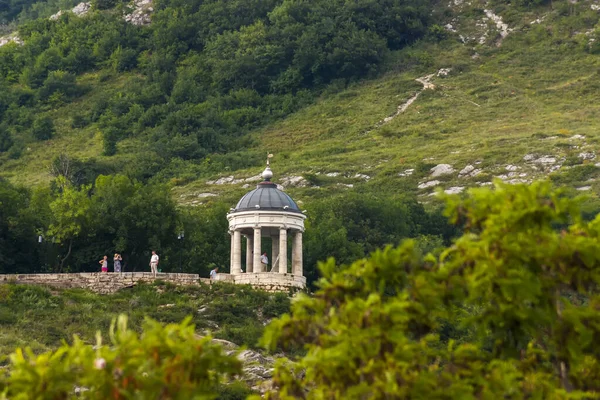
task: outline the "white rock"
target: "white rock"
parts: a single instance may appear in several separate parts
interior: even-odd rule
[[[591,4],[590,7],[591,9],[595,11],[599,11],[600,9],[600,5],[595,4]]]
[[[436,186],[440,184],[441,182],[437,180],[432,180],[434,181],[430,181],[422,183],[421,182],[418,186],[418,189],[424,189]]]
[[[91,7],[91,3],[87,2],[83,2],[81,3],[80,3],[71,10],[74,14],[78,16],[82,16],[86,14],[90,11]]]
[[[444,26],[446,30],[456,33],[457,31],[453,26],[452,24],[447,24]]]
[[[250,188],[250,184],[245,184],[241,186],[245,189]]]
[[[468,165],[460,171],[459,172],[459,177],[464,178],[470,177],[474,177],[478,175],[482,172],[482,169],[475,168],[475,167],[471,165]]]
[[[431,169],[431,176],[433,177],[437,177],[450,174],[454,172],[454,168],[451,165],[447,164],[439,164]]]
[[[517,179],[513,179],[505,181],[506,183],[513,184],[528,183],[528,181],[523,179],[521,179],[515,178]]]
[[[515,165],[508,165],[505,167],[506,171],[512,171],[512,172],[516,171],[521,168],[520,167]]]
[[[583,152],[578,155],[579,157],[580,158],[584,160],[592,160],[596,158],[596,156],[594,152]]]
[[[276,186],[278,190],[285,191],[285,187],[283,185],[277,184]]]
[[[81,2],[83,3],[80,3],[71,10],[71,12],[77,16],[82,16],[86,14],[90,11],[91,7],[91,3]],[[64,11],[61,10],[49,17],[50,20],[57,20],[60,16],[64,14]]]
[[[475,167],[471,165],[466,165],[460,172],[459,170],[459,175],[467,175],[471,173],[471,172],[475,170]]]
[[[288,177],[284,177],[281,181],[281,184],[285,187],[291,186],[294,187],[306,187],[310,185],[308,181],[301,176],[286,176]]]
[[[543,156],[534,161],[535,163],[544,164],[554,164],[558,161],[557,160],[555,157],[550,156]]]
[[[229,177],[224,177],[220,178],[213,183],[216,185],[221,185],[230,183],[234,180],[234,176],[227,176]]]
[[[132,12],[124,16],[125,21],[130,23],[134,25],[146,25],[150,24],[151,20],[150,14],[153,10],[152,6],[152,0],[136,0],[131,4],[134,8]]]
[[[554,165],[549,168],[549,172],[554,172],[560,169],[561,167],[561,165],[559,164],[555,165]]]
[[[446,76],[451,72],[451,68],[442,68],[438,71],[437,75],[438,77],[442,76]]]
[[[60,9],[58,12],[54,14],[49,17],[50,20],[57,20],[63,13],[62,9],[61,11]]]
[[[210,193],[200,193],[196,196],[199,198],[215,197],[219,195],[218,194]]]
[[[525,161],[531,161],[535,160],[536,156],[532,154],[528,154],[523,157],[524,162]]]
[[[340,173],[338,172],[329,172],[331,173],[327,173],[326,176],[331,177],[336,177],[340,175]]]
[[[398,176],[403,177],[409,176],[413,175],[413,174],[415,170],[413,169],[408,169],[403,172],[398,174]]]
[[[451,187],[445,190],[443,191],[447,194],[458,194],[464,191],[465,187]]]
[[[244,182],[252,182],[261,181],[263,179],[261,174],[254,176],[244,179]]]
[[[585,136],[583,135],[577,134],[575,135],[574,135],[570,137],[569,136],[569,140],[581,140],[585,139]]]
[[[363,179],[365,180],[369,180],[371,177],[367,175],[363,174],[361,174],[357,173],[354,177],[355,178]]]
[[[484,11],[488,18],[494,22],[500,34],[502,39],[504,39],[512,30],[513,29],[509,29],[508,24],[504,23],[501,17],[497,15],[491,10],[484,10]]]
[[[2,37],[0,37],[0,47],[1,47],[10,43],[15,43],[19,45],[23,45],[24,43],[18,36],[15,32],[13,34]]]
[[[577,188],[578,191],[586,191],[591,190],[591,186],[585,186]]]

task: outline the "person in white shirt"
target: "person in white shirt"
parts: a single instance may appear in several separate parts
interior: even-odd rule
[[[210,279],[217,279],[218,267],[214,268],[214,269],[210,271]]]
[[[261,257],[262,271],[265,272],[268,270],[268,259],[266,251]]]
[[[151,272],[156,275],[158,271],[159,257],[154,250],[153,252],[152,250],[152,256],[150,262]]]

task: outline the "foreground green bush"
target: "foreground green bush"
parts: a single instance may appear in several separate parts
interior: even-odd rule
[[[323,276],[314,297],[301,296],[292,304],[292,313],[272,322],[263,341],[270,348],[281,345],[304,346],[308,352],[293,363],[280,363],[275,372],[275,390],[267,395],[268,399],[568,399],[597,398],[600,391],[600,323],[598,287],[600,283],[600,217],[589,223],[582,222],[577,200],[569,199],[554,191],[547,182],[528,186],[497,185],[495,190],[475,189],[466,201],[449,199],[448,214],[453,222],[464,225],[465,234],[437,258],[432,256],[420,257],[412,242],[374,253],[371,258],[339,269],[332,260],[320,265]]]
[[[211,343],[211,337],[201,338],[196,336],[194,326],[187,320],[179,324],[162,325],[151,320],[146,321],[144,331],[141,335],[127,328],[127,319],[122,315],[110,328],[110,344],[103,344],[102,337],[98,333],[96,347],[89,345],[76,338],[73,345],[64,345],[56,351],[36,356],[29,350],[18,349],[11,357],[10,371],[0,378],[0,399],[66,399],[71,398],[96,399],[215,399],[221,383],[224,379],[241,373],[241,363],[236,357],[223,354],[220,346]],[[244,392],[237,386],[236,392]]]

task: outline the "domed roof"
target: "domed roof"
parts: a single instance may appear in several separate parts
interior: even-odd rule
[[[266,181],[258,184],[257,188],[246,194],[242,197],[232,212],[252,211],[261,210],[272,210],[301,213],[297,205],[290,196],[277,188],[276,184]]]
[[[265,170],[262,174],[264,181],[258,184],[257,188],[244,195],[237,204],[235,208],[231,213],[246,211],[267,210],[271,211],[274,210],[280,211],[302,213],[297,205],[291,197],[282,191],[278,189],[276,184],[270,182],[273,174],[268,164]]]

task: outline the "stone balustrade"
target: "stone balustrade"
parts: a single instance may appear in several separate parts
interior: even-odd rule
[[[97,272],[95,273],[35,274],[0,274],[0,283],[12,283],[46,285],[58,288],[80,288],[103,294],[113,293],[121,289],[132,287],[140,282],[149,283],[159,280],[179,285],[189,285],[210,284],[214,281],[195,274],[167,273],[160,273],[154,274],[147,272],[105,273]],[[247,284],[259,289],[271,292],[284,292],[302,290],[306,287],[306,278],[302,276],[297,276],[290,274],[266,273],[253,273],[237,275],[223,274],[218,274],[216,281],[230,282],[236,284]]]
[[[10,283],[47,285],[59,288],[79,288],[88,289],[94,292],[104,294],[113,293],[121,289],[134,286],[140,282],[150,283],[159,280],[179,285],[196,285],[201,282],[210,283],[209,279],[201,278],[196,274],[163,273],[153,274],[148,272],[104,273],[98,272],[96,273],[32,274],[22,274],[0,275],[0,283]]]

